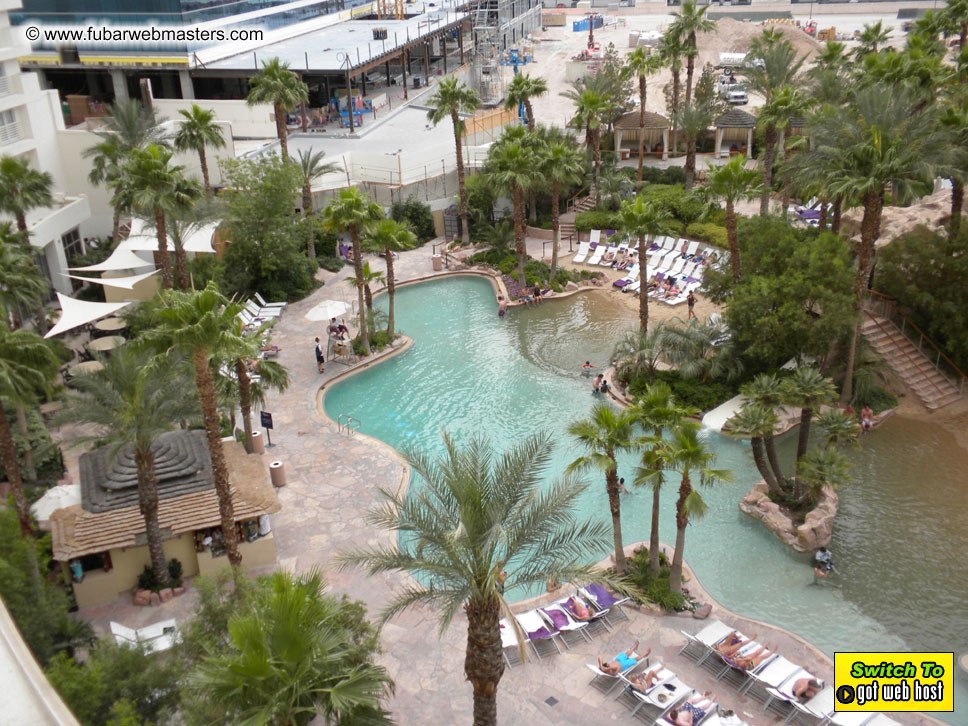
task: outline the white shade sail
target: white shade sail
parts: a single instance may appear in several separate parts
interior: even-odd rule
[[[344,315],[351,307],[345,302],[333,300],[325,300],[308,311],[305,316],[306,319],[312,321],[328,321],[332,318]]]
[[[84,267],[72,268],[68,268],[72,271],[81,272],[98,272],[136,269],[153,266],[154,263],[139,256],[127,248],[122,248],[123,241],[107,259],[97,264]]]
[[[74,275],[67,276],[78,280],[104,285],[110,287],[132,290],[135,285],[145,279],[157,273],[159,270],[153,270],[138,275],[122,277],[110,277],[92,278]]]
[[[110,303],[92,302],[79,300],[57,293],[57,297],[62,311],[60,319],[46,334],[44,338],[49,338],[112,314],[121,309],[131,304],[131,301]]]
[[[137,217],[132,220],[129,236],[118,245],[118,249],[123,249],[134,252],[141,251],[148,251],[153,252],[158,250],[158,242],[156,232]],[[215,252],[211,241],[220,222],[214,222],[206,225],[193,225],[188,230],[183,245],[186,252],[211,254]],[[168,238],[168,249],[173,252],[174,246],[169,233]]]

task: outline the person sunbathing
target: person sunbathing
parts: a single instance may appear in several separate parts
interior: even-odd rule
[[[675,286],[670,284],[670,285],[667,291],[663,296],[662,299],[666,300],[671,299],[676,297],[680,294],[680,290]]]
[[[651,648],[640,656],[635,653],[639,645],[638,639],[631,648],[616,655],[614,659],[610,661],[604,661],[600,656],[598,659],[598,664],[601,671],[606,674],[611,675],[618,675],[623,672],[636,665],[639,660],[645,658],[651,653]]]
[[[572,596],[566,603],[566,608],[572,616],[575,619],[579,621],[588,621],[594,618],[593,614],[587,606],[580,600]]]
[[[603,261],[602,259],[603,264],[606,263],[612,263],[615,259],[615,251],[610,251],[605,254]]]
[[[823,689],[823,684],[817,679],[804,677],[795,681],[791,690],[792,694],[801,702],[805,702],[818,694]]]
[[[671,710],[667,716],[667,720],[676,726],[692,726],[702,721],[706,714],[706,710],[710,708],[715,702],[715,694],[708,692],[688,700],[680,706]]]
[[[629,681],[633,688],[642,692],[648,692],[656,683],[658,675],[663,669],[662,664],[643,674],[636,674],[630,677]]]
[[[756,639],[756,634],[751,638],[746,638],[734,630],[720,642],[713,646],[713,649],[722,655],[727,657],[733,655],[746,645]]]
[[[724,658],[729,664],[737,668],[748,671],[754,670],[768,658],[776,652],[775,647],[771,652],[768,645],[761,645],[759,648],[747,655],[742,655],[738,653]]]

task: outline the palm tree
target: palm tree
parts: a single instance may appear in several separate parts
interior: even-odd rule
[[[682,68],[682,57],[684,53],[684,41],[681,35],[674,27],[670,27],[661,40],[659,46],[659,55],[665,65],[669,65],[672,75],[671,106],[668,112],[673,123],[672,136],[670,143],[672,151],[677,150],[678,142],[677,138],[676,115],[680,107],[681,93],[681,81],[680,76]]]
[[[889,40],[891,33],[890,29],[884,27],[882,21],[878,21],[873,24],[865,24],[858,38],[858,44],[854,51],[856,60],[862,60],[867,54],[876,54],[883,45]]]
[[[677,428],[685,417],[696,414],[695,409],[681,407],[675,402],[670,387],[662,382],[649,385],[631,409],[638,423],[645,429],[651,432],[654,441],[662,441],[665,430]],[[634,484],[649,484],[653,489],[653,494],[649,554],[649,570],[654,574],[658,574],[660,565],[659,515],[660,511],[661,489],[663,482],[661,457],[655,457],[655,446],[643,453],[642,467],[638,468]]]
[[[703,322],[693,319],[685,323],[676,318],[664,325],[662,335],[663,359],[678,370],[679,374],[685,378],[696,378],[702,381],[722,378],[733,379],[742,371],[742,364],[735,354],[735,350],[730,343],[717,344],[728,332],[723,323],[710,321]]]
[[[846,456],[835,448],[829,447],[815,447],[800,462],[800,478],[803,482],[805,491],[799,501],[803,502],[816,497],[820,490],[826,486],[836,489],[850,481],[850,472],[852,465]]]
[[[605,117],[610,113],[613,106],[612,100],[597,91],[586,88],[579,93],[572,91],[562,94],[572,100],[575,105],[575,115],[570,124],[574,127],[586,129],[586,136],[591,141],[595,174],[596,198],[596,204],[600,203],[600,193],[598,189],[598,183],[601,176],[601,154],[600,150],[601,134],[601,126]]]
[[[394,340],[394,328],[395,284],[393,262],[394,252],[411,249],[417,245],[417,238],[406,222],[398,222],[392,219],[383,219],[372,223],[365,227],[363,235],[363,248],[371,252],[382,252],[385,258],[386,266],[386,273],[384,277],[387,286],[388,302],[388,319],[387,330],[390,341]]]
[[[463,672],[474,688],[474,726],[493,726],[497,723],[496,702],[499,683],[504,671],[500,617],[510,612],[502,590],[543,586],[551,576],[562,582],[590,577],[592,568],[583,564],[589,554],[608,546],[608,529],[604,524],[576,520],[575,509],[585,485],[568,475],[547,487],[542,477],[550,461],[551,444],[548,435],[533,435],[500,456],[493,454],[488,440],[475,438],[462,451],[448,434],[444,434],[446,454],[441,461],[431,461],[420,452],[410,451],[405,457],[421,480],[422,497],[381,490],[387,504],[370,515],[371,524],[405,535],[382,547],[353,551],[342,557],[343,563],[362,565],[371,576],[389,571],[409,573],[413,578],[383,612],[384,621],[410,607],[425,603],[440,612],[441,634],[462,609],[469,620]],[[517,628],[515,619],[509,616],[511,626]]]
[[[774,426],[777,420],[776,410],[781,406],[784,396],[780,382],[774,374],[760,374],[741,388],[741,393],[747,400],[746,406],[756,406],[762,410],[755,418],[763,419],[748,427],[749,433],[756,431],[761,438],[769,466],[778,491],[786,489],[787,484],[775,448]],[[770,486],[770,477],[764,475],[764,478]],[[744,426],[737,425],[737,429],[742,430]],[[742,421],[744,425],[754,422]]]
[[[175,429],[186,420],[198,414],[198,400],[191,395],[191,383],[180,361],[175,365],[165,365],[163,370],[150,356],[136,347],[124,346],[100,361],[104,368],[93,374],[78,377],[70,384],[77,391],[69,394],[63,420],[94,425],[98,432],[84,438],[88,441],[110,446],[112,460],[123,452],[132,451],[137,472],[139,507],[144,523],[152,570],[160,584],[168,586],[169,576],[158,518],[159,495],[155,464],[156,439],[162,434]]]
[[[633,450],[639,444],[632,434],[636,417],[627,410],[618,412],[605,402],[594,407],[590,417],[572,422],[566,429],[588,453],[574,460],[568,467],[567,471],[579,471],[592,467],[604,473],[611,516],[614,545],[615,569],[620,576],[627,570],[623,543],[616,455],[620,452]]]
[[[639,123],[637,179],[639,191],[641,190],[643,179],[644,142],[646,119],[647,77],[659,72],[664,64],[664,60],[659,53],[652,54],[645,47],[639,46],[632,50],[626,58],[626,66],[629,72],[637,76],[639,89]]]
[[[129,201],[123,193],[118,193],[123,182],[122,168],[132,150],[149,144],[166,145],[165,133],[158,121],[153,110],[136,100],[117,100],[111,105],[109,115],[102,120],[104,124],[103,130],[95,132],[101,141],[83,152],[83,156],[92,159],[92,168],[88,176],[89,181],[94,185],[103,184],[114,193],[112,197],[113,216],[112,239],[118,241],[119,235],[120,217],[129,209]]]
[[[353,249],[354,276],[358,294],[358,307],[360,323],[360,338],[365,355],[369,355],[370,348],[364,309],[364,292],[360,235],[367,224],[384,216],[382,209],[370,200],[368,196],[355,187],[340,190],[338,197],[324,209],[323,220],[325,228],[332,232],[339,233],[345,232],[349,234]]]
[[[676,507],[676,519],[677,533],[674,554],[670,569],[669,588],[673,593],[681,593],[683,557],[686,528],[690,521],[705,516],[707,506],[698,491],[693,488],[693,481],[697,479],[700,485],[709,486],[732,481],[732,471],[710,468],[717,456],[699,440],[700,424],[690,421],[683,421],[673,430],[670,442],[662,440],[656,442],[656,448],[661,453],[664,467],[680,474],[681,478]]]
[[[215,488],[219,504],[221,528],[229,561],[236,571],[241,563],[228,470],[222,448],[212,364],[219,366],[236,358],[237,352],[245,346],[240,334],[237,316],[243,306],[225,299],[213,281],[202,290],[181,291],[164,290],[159,293],[160,303],[157,313],[157,326],[144,333],[145,343],[160,353],[174,353],[190,356],[194,369],[194,381],[198,394],[211,462]]]
[[[552,142],[542,148],[540,163],[542,179],[551,184],[551,201],[553,244],[550,275],[551,280],[556,276],[560,243],[560,201],[563,184],[566,190],[580,182],[585,168],[581,153],[576,149],[573,141],[562,140]]]
[[[49,282],[33,261],[25,235],[21,232],[14,230],[10,222],[0,220],[0,308],[5,313],[14,315],[15,324],[19,324],[19,308],[35,305],[38,299],[43,299],[49,289]]]
[[[518,282],[521,287],[525,287],[525,264],[527,260],[525,206],[524,193],[535,181],[539,171],[537,159],[530,145],[522,141],[512,140],[507,133],[495,146],[490,155],[485,172],[494,179],[497,185],[511,192],[515,233],[515,243],[518,259]]]
[[[439,82],[435,92],[428,102],[432,109],[428,113],[428,118],[435,126],[445,118],[449,117],[452,123],[454,136],[463,244],[468,244],[470,240],[467,206],[467,200],[461,142],[465,129],[465,124],[460,117],[461,113],[472,114],[480,107],[480,99],[477,92],[458,80],[456,76],[451,76]]]
[[[693,188],[695,181],[696,159],[696,147],[698,138],[712,123],[718,110],[717,106],[699,102],[698,99],[691,102],[683,104],[675,115],[676,126],[685,133],[686,147],[686,157],[684,168],[686,178],[684,187],[687,191]]]
[[[170,164],[174,152],[166,148],[153,144],[143,148],[133,149],[123,168],[124,186],[128,191],[132,206],[136,211],[153,221],[158,241],[159,259],[165,288],[171,289],[173,285],[166,221],[166,215],[180,213],[192,207],[203,194],[199,183],[184,176],[184,167]],[[187,267],[184,251],[176,249],[176,263],[179,286],[186,289],[189,285]]]
[[[225,147],[225,142],[222,129],[215,121],[215,111],[203,109],[198,105],[193,103],[189,110],[178,110],[183,117],[174,140],[175,147],[180,150],[187,151],[193,151],[198,152],[205,193],[210,193],[211,189],[205,147],[210,146],[217,149]]]
[[[638,258],[641,269],[645,269],[648,247],[646,243],[646,239],[651,243],[655,236],[669,232],[668,223],[671,217],[662,205],[655,202],[646,201],[643,196],[639,195],[622,203],[620,210],[621,226],[622,230],[638,240]],[[649,314],[648,294],[643,291],[639,296],[639,327],[643,332],[648,330]]]
[[[800,423],[796,456],[797,466],[794,477],[793,496],[799,499],[803,492],[799,469],[799,464],[807,452],[811,423],[815,409],[833,399],[835,395],[835,388],[832,381],[821,374],[818,369],[811,367],[798,367],[790,378],[785,381],[782,388],[786,404],[801,407]]]
[[[711,167],[708,171],[708,190],[711,195],[725,201],[725,222],[734,284],[738,284],[741,273],[740,249],[738,244],[737,221],[734,206],[737,201],[755,199],[760,191],[759,174],[754,170],[746,168],[747,156],[740,154],[721,165]]]
[[[348,625],[354,605],[328,595],[321,574],[315,569],[300,577],[288,572],[275,572],[249,609],[232,614],[228,622],[228,644],[223,651],[207,656],[188,678],[188,687],[218,712],[217,722],[295,726],[305,726],[318,714],[324,723],[388,723],[380,702],[393,688],[385,668],[360,658],[352,644],[357,635]]]
[[[315,151],[311,150],[298,150],[299,165],[302,178],[302,206],[304,217],[308,219],[314,212],[312,189],[313,182],[324,175],[338,171],[338,166],[334,163],[322,163],[326,151]],[[311,225],[307,225],[307,255],[311,260],[316,256],[313,230]]]
[[[940,121],[946,135],[953,158],[949,171],[952,186],[951,199],[951,210],[948,233],[951,240],[957,237],[960,231],[965,192],[965,182],[968,175],[968,165],[963,151],[968,147],[968,99],[952,100],[944,105]]]
[[[264,402],[266,389],[271,388],[281,392],[286,390],[290,382],[287,370],[278,361],[262,359],[262,350],[268,343],[268,331],[266,326],[253,333],[248,333],[244,337],[240,320],[238,334],[243,343],[229,361],[234,374],[233,388],[237,389],[238,402],[243,424],[246,451],[253,452],[251,410],[254,399]],[[252,365],[251,371],[259,377],[259,384],[253,382],[250,373],[250,365]]]
[[[959,52],[964,51],[968,37],[968,2],[965,0],[949,0],[944,9],[940,14],[945,25],[959,35]]]
[[[300,105],[308,102],[308,88],[298,75],[288,69],[288,63],[282,61],[278,58],[273,58],[262,63],[262,69],[251,78],[248,83],[249,92],[246,99],[247,105],[271,104],[273,108],[277,133],[280,143],[281,158],[285,163],[289,163],[286,120],[287,113]]]
[[[779,494],[783,492],[765,457],[764,440],[772,440],[778,419],[774,411],[751,401],[747,401],[740,410],[729,419],[729,434],[736,436],[749,436],[755,466],[767,485],[770,491]]]
[[[535,130],[535,118],[532,105],[532,99],[546,94],[548,90],[547,81],[543,78],[519,73],[515,75],[506,90],[504,106],[505,110],[512,110],[520,105],[524,105],[527,119],[527,126],[530,132]]]
[[[362,284],[364,291],[364,298],[367,314],[372,316],[373,306],[373,300],[371,286],[374,282],[384,282],[384,276],[382,272],[371,269],[369,261],[364,261],[360,270]],[[351,276],[344,280],[356,286],[359,279],[355,276]],[[364,229],[364,239],[365,237],[365,227]]]
[[[716,28],[715,22],[708,19],[705,14],[709,7],[708,5],[699,6],[696,0],[683,0],[680,11],[673,13],[674,20],[670,29],[685,40],[683,48],[686,56],[686,78],[685,101],[687,105],[691,102],[695,61],[698,54],[697,37],[697,32],[710,32]]]
[[[628,331],[616,345],[611,357],[610,361],[616,372],[616,378],[625,381],[629,381],[644,377],[651,382],[654,378],[663,355],[662,340],[663,323],[659,323],[650,330],[642,330],[638,328]]]
[[[46,389],[61,362],[51,345],[35,333],[24,329],[12,331],[3,319],[0,323],[0,452],[6,477],[11,489],[22,535],[27,536],[34,532],[23,487],[19,461],[3,402],[19,402],[32,400],[36,391]]]

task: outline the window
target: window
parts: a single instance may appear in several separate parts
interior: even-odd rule
[[[75,227],[62,235],[61,239],[66,259],[69,264],[73,262],[76,257],[84,253],[84,247],[79,232],[78,228]]]

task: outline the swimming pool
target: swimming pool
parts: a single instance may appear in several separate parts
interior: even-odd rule
[[[397,290],[397,326],[415,341],[413,348],[377,366],[362,371],[329,389],[323,402],[328,416],[348,413],[362,422],[360,430],[399,449],[416,446],[434,454],[442,453],[439,432],[445,426],[459,441],[480,433],[487,434],[498,451],[540,429],[550,433],[556,443],[550,474],[559,474],[579,454],[565,429],[574,419],[587,415],[596,400],[579,365],[589,358],[597,366],[605,366],[615,340],[631,325],[626,312],[610,305],[609,293],[583,294],[525,309],[512,309],[504,320],[497,317],[493,286],[483,277],[458,276],[406,286]],[[884,476],[883,463],[867,451],[859,457],[863,485],[842,492],[843,512],[838,518],[832,547],[843,575],[844,587],[812,587],[809,557],[791,552],[757,522],[739,512],[737,503],[757,479],[747,444],[708,432],[708,443],[718,456],[715,466],[734,470],[734,483],[702,492],[710,507],[706,519],[689,526],[684,555],[705,587],[723,606],[801,634],[830,655],[836,650],[968,649],[968,625],[958,607],[962,589],[940,603],[940,620],[926,631],[911,603],[939,618],[931,608],[931,590],[945,582],[939,564],[927,572],[928,579],[899,575],[890,560],[878,556],[879,547],[903,548],[911,509],[902,478],[874,492],[871,483]],[[651,496],[643,491],[621,498],[625,542],[648,540]],[[586,476],[590,485],[580,502],[583,515],[608,520],[607,502],[600,474]],[[674,483],[663,496],[662,541],[674,541]],[[944,544],[944,558],[964,552],[964,534],[951,536]],[[631,455],[620,459],[620,475],[630,479],[635,463]],[[885,512],[893,512],[888,530],[877,525]],[[928,521],[936,518],[922,507],[914,513]],[[958,692],[957,703],[965,703],[968,693]],[[882,500],[871,509],[864,498]],[[895,436],[890,445],[895,449],[904,442]],[[795,442],[781,441],[781,452]],[[957,472],[942,472],[943,477],[958,477]],[[528,593],[508,593],[518,600]]]

